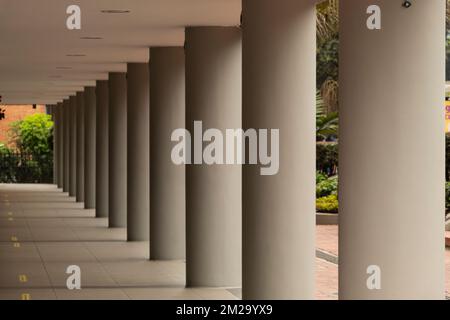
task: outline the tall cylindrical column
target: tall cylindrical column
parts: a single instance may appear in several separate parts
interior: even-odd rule
[[[78,92],[76,97],[77,105],[77,121],[77,137],[76,141],[77,149],[76,153],[77,155],[77,167],[76,196],[77,202],[84,202],[84,186],[85,166],[85,132],[84,109],[84,92]]]
[[[241,177],[242,171],[240,165],[209,165],[203,164],[187,166],[186,171],[186,266],[187,286],[222,287],[237,287],[241,285]],[[197,148],[201,147],[202,132],[194,132],[194,121],[202,121],[203,130],[212,129],[220,129],[224,137],[226,129],[236,129],[242,126],[241,109],[242,103],[241,74],[242,68],[241,49],[241,30],[236,27],[196,27],[186,29],[186,127],[193,136],[192,141],[196,141],[191,154],[194,155]],[[217,131],[216,142],[221,143]],[[216,154],[223,150],[216,149]]]
[[[109,104],[110,108],[109,113],[109,206],[109,226],[115,228],[126,227],[127,223],[127,84],[126,73],[110,73],[109,82]]]
[[[243,299],[313,299],[315,290],[315,152],[316,145],[315,129],[315,93],[316,29],[315,0],[243,0],[243,125],[245,130],[254,129],[259,131],[259,153],[261,158],[261,130],[268,130],[267,150],[279,153],[279,164],[271,163],[271,167],[279,167],[268,175],[262,175],[262,165],[245,165],[243,171]],[[279,140],[272,138],[272,130],[279,130]]]
[[[58,117],[58,103],[53,106],[53,124],[54,122],[53,129],[53,139],[54,143],[53,148],[53,155],[54,183],[57,187],[58,185],[58,140],[59,138],[57,133],[58,133],[59,120]]]
[[[413,1],[412,7],[407,9],[390,0],[349,0],[340,2],[341,21],[340,44],[340,163],[339,294],[341,299],[444,299],[444,196],[445,174],[444,110],[445,58],[445,1]],[[371,5],[377,5],[382,9],[381,30],[370,30],[366,27],[367,9]]]
[[[70,131],[69,135],[70,143],[69,166],[69,195],[72,197],[76,197],[77,193],[77,152],[76,154],[77,148],[77,100],[76,96],[72,96],[69,98],[70,112]]]
[[[150,113],[150,184],[150,259],[155,260],[178,260],[185,259],[185,228],[186,200],[185,196],[186,190],[185,165],[175,165],[170,159],[172,145],[169,140],[174,130],[185,127],[185,66],[184,47],[168,47],[166,48],[152,48],[150,52],[150,86],[151,90],[150,101],[151,108]]]
[[[58,140],[57,133],[57,129],[59,124],[57,120],[57,110],[56,105],[51,105],[50,107],[50,111],[53,123],[53,184],[57,185],[58,183],[58,163],[57,158],[58,160],[57,144]]]
[[[84,94],[84,107],[85,139],[85,155],[84,159],[85,163],[84,190],[84,200],[86,209],[95,209],[95,188],[96,166],[96,104],[95,87],[86,87]]]
[[[149,74],[149,67],[148,63],[128,63],[127,86],[127,118],[128,123],[127,130],[127,155],[128,153],[127,163],[127,233],[129,241],[144,241],[149,240],[149,230],[150,164],[149,154],[150,144],[150,127]]]
[[[63,186],[63,191],[68,193],[70,189],[70,127],[71,123],[70,116],[71,115],[70,108],[70,102],[69,98],[63,101],[63,115],[64,121],[63,119],[64,126],[63,137],[64,143],[63,150],[64,148],[63,160],[64,174],[63,172],[64,177]]]
[[[64,137],[64,125],[63,106],[63,102],[58,103],[56,112],[57,118],[57,123],[58,123],[56,132],[57,138],[57,146],[56,150],[57,154],[57,169],[58,175],[57,173],[58,178],[57,180],[58,188],[62,189],[64,185],[64,141],[63,143]]]
[[[108,80],[101,80],[96,83],[96,145],[96,172],[95,187],[96,217],[108,217],[109,213],[108,209],[109,195],[109,144],[109,97]]]

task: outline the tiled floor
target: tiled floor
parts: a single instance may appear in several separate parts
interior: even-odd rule
[[[149,242],[126,243],[126,229],[107,229],[107,219],[94,219],[95,211],[85,210],[71,198],[49,185],[0,185],[0,299],[190,299],[219,299],[234,300],[240,297],[241,289],[185,289],[185,265],[184,261],[158,262],[149,261]],[[317,259],[317,299],[337,299],[337,266],[324,260]],[[78,265],[81,269],[82,290],[68,290],[66,286],[67,277],[66,268],[70,265]]]
[[[107,229],[107,219],[96,219],[94,210],[83,210],[82,206],[53,186],[45,185],[0,185],[0,299],[190,299],[239,299],[241,292],[240,288],[230,289],[188,289],[184,288],[185,278],[185,265],[184,261],[159,262],[149,261],[149,242],[126,242],[126,229]],[[316,299],[337,299],[338,283],[338,269],[336,264],[317,258],[316,279]],[[338,256],[338,226],[317,226],[317,249],[331,256]],[[78,265],[82,271],[82,290],[69,291],[66,286],[67,275],[66,268],[70,265]],[[450,296],[450,250],[446,250],[446,287]]]

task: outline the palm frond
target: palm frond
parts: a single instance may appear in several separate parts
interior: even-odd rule
[[[317,35],[320,41],[325,41],[331,37],[338,32],[339,24],[339,11],[338,0],[327,0],[322,2],[317,5]]]
[[[338,96],[339,86],[337,81],[332,79],[327,79],[322,85],[320,92],[323,100],[324,105],[327,107],[327,112],[336,112],[338,109]]]
[[[327,109],[320,92],[317,92],[316,97],[316,135],[321,138],[325,139],[329,136],[333,135],[337,136],[338,132],[339,119],[338,112],[334,112],[328,113]]]

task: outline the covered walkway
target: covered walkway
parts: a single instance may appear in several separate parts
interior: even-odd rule
[[[1,243],[0,293],[13,298],[65,297],[76,296],[127,298],[193,297],[255,300],[337,298],[337,265],[316,259],[315,201],[316,197],[316,8],[317,0],[78,0],[78,8],[69,0],[0,1],[0,93],[5,104],[47,104],[55,121],[54,186],[1,186]],[[340,0],[339,59],[339,299],[445,299],[444,193],[444,172],[445,0],[417,0],[407,9],[401,0]],[[219,143],[228,129],[241,129],[253,135],[246,164],[233,148],[226,149]],[[64,286],[67,264],[80,265],[84,289],[72,293]],[[194,146],[185,146],[183,155],[172,151],[184,142],[179,130],[193,134]],[[268,166],[268,149],[275,163],[274,170]],[[186,161],[188,154],[194,155],[194,164]],[[204,132],[195,125],[201,121]]]
[[[185,288],[185,261],[149,261],[149,242],[126,242],[126,228],[108,228],[107,218],[96,218],[93,210],[84,209],[75,200],[52,185],[0,185],[0,300],[43,299],[142,299],[160,300],[165,299],[199,300],[235,300],[241,297],[241,288]],[[317,282],[316,299],[337,299],[337,265],[321,259],[316,259],[317,269]],[[67,278],[66,269],[69,265],[78,265],[82,271],[82,290],[67,290],[66,282]]]

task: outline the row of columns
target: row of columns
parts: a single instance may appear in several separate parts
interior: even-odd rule
[[[127,73],[110,73],[107,81],[97,81],[96,88],[90,87],[58,104],[56,110],[56,183],[88,208],[95,208],[98,217],[109,217],[109,227],[127,227],[128,241],[150,240],[150,258],[156,260],[186,259],[186,281],[188,286],[237,287],[243,285],[243,299],[313,299],[315,292],[315,68],[316,44],[315,0],[301,0],[243,0],[243,27],[187,27],[185,48],[150,48],[150,63],[129,63]],[[341,48],[340,221],[339,294],[342,299],[444,298],[444,209],[443,188],[444,156],[442,106],[445,63],[444,54],[445,1],[419,1],[408,11],[389,0],[341,1]],[[259,165],[199,165],[177,166],[172,163],[170,136],[174,129],[185,128],[194,134],[194,121],[202,120],[204,129],[280,129],[279,174],[262,177]],[[383,29],[376,31],[365,29],[366,7],[374,3],[383,7]],[[374,288],[368,284],[374,266],[380,269],[381,286]]]

